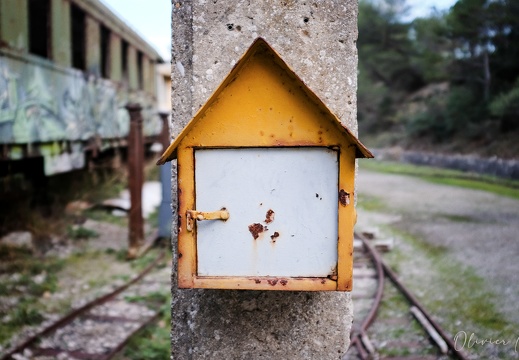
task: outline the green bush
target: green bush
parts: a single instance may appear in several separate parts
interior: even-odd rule
[[[440,142],[450,139],[455,135],[459,136],[470,137],[478,134],[473,130],[481,128],[475,125],[480,124],[486,119],[487,114],[485,104],[480,102],[478,98],[470,88],[464,87],[454,87],[450,91],[446,101],[444,103],[437,99],[430,100],[426,105],[426,110],[418,113],[407,119],[406,124],[406,130],[409,135],[414,136],[431,136],[435,141]]]
[[[519,80],[517,80],[513,88],[507,92],[504,92],[495,97],[493,101],[489,105],[490,114],[499,119],[501,123],[501,130],[504,131],[515,129],[519,126]]]
[[[69,226],[68,229],[68,237],[75,240],[84,239],[95,238],[99,236],[99,235],[96,231],[82,227],[82,226],[77,227],[77,228]]]

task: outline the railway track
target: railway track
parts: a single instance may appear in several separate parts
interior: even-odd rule
[[[108,360],[115,356],[125,345],[132,336],[160,316],[159,305],[154,298],[165,288],[170,289],[169,266],[157,270],[158,265],[165,261],[166,250],[163,250],[148,266],[135,277],[113,291],[94,300],[74,310],[7,351],[0,360],[48,360],[52,359],[69,360]]]
[[[456,359],[467,360],[466,354],[456,350],[452,340],[423,307],[413,295],[399,280],[396,274],[385,264],[377,250],[364,235],[355,233],[354,278],[355,286],[352,294],[356,316],[353,324],[350,348],[342,360],[362,359],[411,360]],[[381,305],[385,308],[380,312]]]
[[[352,329],[350,348],[342,360],[362,359],[411,360],[454,359],[467,360],[466,354],[457,351],[452,340],[432,318],[411,293],[398,279],[396,275],[383,261],[378,252],[365,236],[356,233],[354,267],[355,290],[352,294],[356,316]],[[128,300],[138,298],[145,299],[149,295],[169,286],[169,275],[160,277],[150,276],[165,257],[164,250],[137,276],[110,293],[96,299],[73,311],[16,346],[3,355],[0,360],[21,360],[74,359],[109,360],[119,352],[133,335],[155,319],[159,314],[156,303],[136,302]],[[394,301],[388,301],[389,305],[379,313],[383,297]]]

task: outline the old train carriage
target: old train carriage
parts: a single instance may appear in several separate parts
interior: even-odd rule
[[[85,166],[85,153],[90,150],[96,151],[124,146],[129,129],[129,117],[124,107],[129,102],[139,103],[143,108],[143,132],[149,138],[161,132],[161,121],[157,114],[157,94],[156,64],[162,62],[160,55],[134,31],[98,0],[0,0],[0,159],[3,163],[26,159],[43,158],[44,172],[49,175]]]

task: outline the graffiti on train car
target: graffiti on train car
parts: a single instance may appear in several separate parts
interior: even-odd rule
[[[124,107],[129,102],[139,102],[143,108],[143,132],[145,136],[157,135],[161,132],[162,124],[157,113],[154,96],[144,92],[130,91],[125,87],[105,79],[86,75],[80,71],[58,68],[47,64],[43,65],[25,60],[0,55],[0,144],[9,144],[10,150],[7,157],[14,160],[21,157],[21,150],[17,145],[38,143],[39,152],[45,157],[45,173],[50,174],[84,166],[83,144],[93,139],[102,144],[104,140],[125,138],[129,133],[129,115]],[[63,142],[67,142],[71,146],[65,146]]]
[[[55,69],[0,56],[0,143],[17,144],[66,140],[87,140],[97,136],[103,139],[127,137],[129,126],[129,117],[124,107],[130,101],[140,102],[143,108],[144,134],[148,136],[160,133],[161,125],[152,96],[143,92],[136,93],[130,92],[125,88],[110,81],[93,76],[87,77],[80,71]]]

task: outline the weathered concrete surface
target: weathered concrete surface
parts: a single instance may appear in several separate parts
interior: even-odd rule
[[[357,132],[356,119],[357,55],[355,43],[357,38],[357,1],[316,1],[274,0],[258,1],[238,0],[230,1],[173,1],[172,86],[173,122],[172,131],[175,136],[205,102],[256,38],[261,36],[270,44],[303,80],[353,132]],[[197,290],[178,290],[176,279],[176,259],[174,256],[172,278],[172,359],[340,359],[348,347],[352,316],[352,306],[350,293],[323,293]],[[176,184],[176,167],[173,163],[174,184]],[[176,185],[172,191],[176,199]],[[172,245],[176,249],[176,236]]]
[[[258,36],[263,37],[302,79],[353,132],[357,132],[356,115],[357,64],[357,1],[316,1],[272,0],[258,1],[240,0],[226,1],[200,0],[196,1],[173,2],[173,88],[178,91],[173,95],[174,104],[181,100],[186,105],[190,102],[188,92],[192,97],[192,113],[201,107],[247,49]],[[178,132],[192,116],[183,109],[177,109],[173,106],[175,114],[182,115],[175,120],[174,129]],[[185,88],[187,81],[194,87]]]

